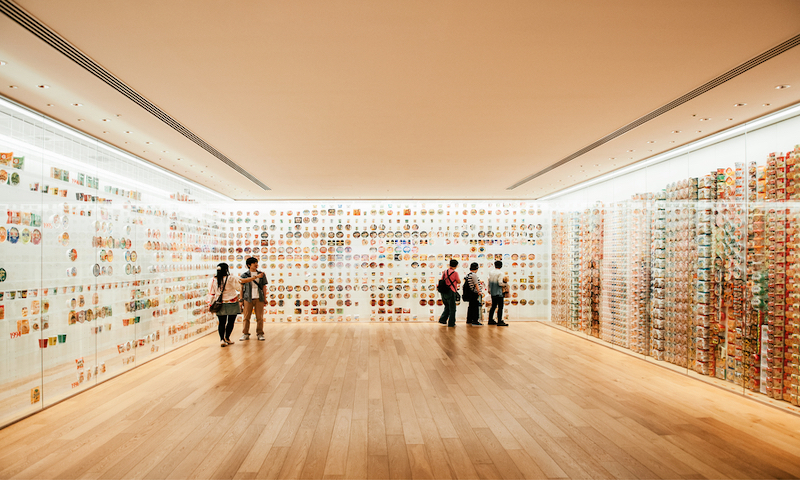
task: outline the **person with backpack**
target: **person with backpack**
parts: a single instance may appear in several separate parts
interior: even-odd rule
[[[478,263],[474,262],[470,264],[470,272],[465,278],[463,290],[464,290],[462,298],[469,302],[467,317],[467,325],[478,326],[484,325],[480,321],[480,312],[482,297],[483,293],[481,289],[481,282],[477,275],[479,267]]]
[[[508,277],[503,274],[502,269],[503,262],[499,260],[494,262],[495,269],[488,275],[489,291],[492,301],[492,305],[489,314],[488,325],[505,326],[509,326],[503,319],[504,299],[508,291]],[[497,321],[494,320],[495,309],[497,312]]]
[[[458,272],[455,270],[459,263],[458,260],[451,259],[447,270],[441,276],[437,290],[440,292],[444,306],[444,310],[439,320],[440,324],[450,327],[455,327],[456,304],[459,286],[461,282]]]

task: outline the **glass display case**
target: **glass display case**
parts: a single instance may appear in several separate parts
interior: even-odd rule
[[[219,235],[218,220],[196,204],[223,198],[107,145],[6,100],[0,99],[0,205],[4,214],[0,226],[0,426],[41,409],[184,344],[215,326],[215,318],[204,309],[208,274],[212,269],[211,249]],[[185,193],[187,189],[195,192],[190,203]]]
[[[800,107],[796,106],[664,154],[662,158],[629,169],[630,173],[592,184],[550,201],[553,218],[553,322],[581,334],[598,337],[616,348],[624,348],[692,375],[747,393],[797,406],[800,362],[800,239],[797,232],[800,207]],[[580,322],[569,322],[568,292],[577,292]],[[578,234],[579,258],[567,254],[568,246],[574,243],[574,231]],[[590,281],[597,277],[596,251],[604,252],[599,259],[600,279],[599,286]],[[569,218],[580,217],[580,229],[567,228]],[[598,294],[601,304],[599,323],[593,320]]]

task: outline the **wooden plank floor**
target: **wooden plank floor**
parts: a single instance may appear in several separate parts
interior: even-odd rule
[[[213,334],[0,431],[0,478],[30,479],[331,478],[800,478],[800,418],[538,323],[516,323],[508,328],[444,328],[434,324],[267,324],[267,342],[252,340],[221,349]]]

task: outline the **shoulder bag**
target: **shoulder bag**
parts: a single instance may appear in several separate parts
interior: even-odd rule
[[[228,278],[228,276],[226,276],[225,280],[218,296],[209,306],[209,313],[216,313],[220,311],[222,307],[223,303],[222,298]]]

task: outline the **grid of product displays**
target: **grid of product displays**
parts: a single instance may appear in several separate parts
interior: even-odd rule
[[[739,162],[667,185],[665,189],[633,195],[629,200],[602,202],[598,201],[578,209],[553,207],[553,260],[552,319],[556,323],[665,362],[797,405],[800,361],[800,222],[800,148],[795,141],[757,161]]]
[[[475,261],[480,267],[478,274],[484,282],[495,260],[501,260],[512,284],[504,315],[509,319],[547,319],[549,315],[549,214],[545,205],[528,202],[469,201],[465,202],[357,202],[337,203],[257,202],[236,204],[236,211],[220,211],[218,216],[229,224],[223,227],[216,259],[228,262],[236,273],[243,271],[246,257],[257,257],[270,283],[266,309],[267,321],[280,322],[403,321],[435,321],[443,307],[435,286],[450,259],[457,259],[462,277],[469,273],[469,265]]]
[[[210,251],[219,235],[217,219],[191,201],[219,198],[201,193],[186,195],[190,184],[171,178],[137,160],[16,106],[0,104],[0,245],[0,426],[28,414],[182,345],[216,325],[215,318],[204,309],[209,273],[213,268]]]

